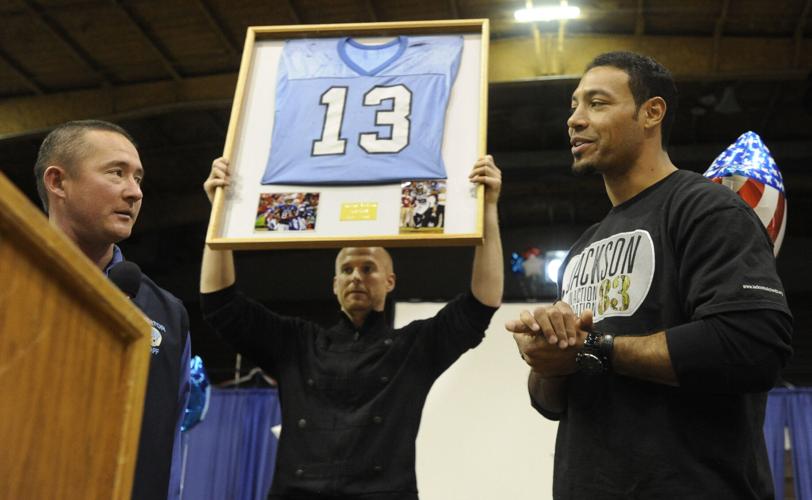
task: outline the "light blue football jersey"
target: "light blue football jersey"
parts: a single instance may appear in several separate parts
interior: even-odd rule
[[[463,43],[461,35],[400,37],[383,45],[365,45],[348,38],[290,40],[285,43],[279,63],[275,113],[270,152],[262,184],[344,184],[383,183],[447,177],[441,154],[447,102],[458,70]]]

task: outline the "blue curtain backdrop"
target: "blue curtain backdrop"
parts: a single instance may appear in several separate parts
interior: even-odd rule
[[[282,422],[276,388],[251,389],[224,389],[212,388],[208,410],[203,421],[184,433],[181,457],[181,500],[265,500],[271,484],[275,463],[277,440],[270,429]]]
[[[203,421],[183,434],[181,500],[265,500],[273,478],[277,441],[270,428],[281,423],[277,389],[222,389],[212,388],[208,411]],[[789,428],[794,476],[794,487],[797,500],[812,500],[812,388],[775,389],[769,393],[765,418],[764,432],[775,486],[776,500],[784,500],[784,428]]]
[[[812,500],[812,388],[801,388],[785,389],[773,389],[769,394],[764,429],[766,442],[775,486],[776,500],[784,500],[784,446],[785,438],[784,429],[788,428],[790,438],[795,496],[796,500]]]

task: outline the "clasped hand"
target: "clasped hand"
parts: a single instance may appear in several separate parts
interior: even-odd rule
[[[551,306],[538,307],[531,312],[526,310],[521,313],[519,319],[508,321],[504,327],[512,333],[523,359],[534,371],[545,377],[566,376],[576,371],[575,355],[592,327],[592,310],[586,310],[578,317],[567,302],[559,301]]]

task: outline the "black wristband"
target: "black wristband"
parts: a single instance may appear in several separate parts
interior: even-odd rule
[[[614,343],[614,334],[606,332],[597,332],[600,336],[600,340],[598,344],[600,353],[605,360],[607,364],[607,370],[611,370],[612,366],[612,358]]]

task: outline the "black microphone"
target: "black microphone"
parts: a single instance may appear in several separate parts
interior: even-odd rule
[[[109,279],[123,292],[132,300],[137,294],[141,284],[141,271],[138,265],[129,261],[122,261],[111,268],[108,273]]]

